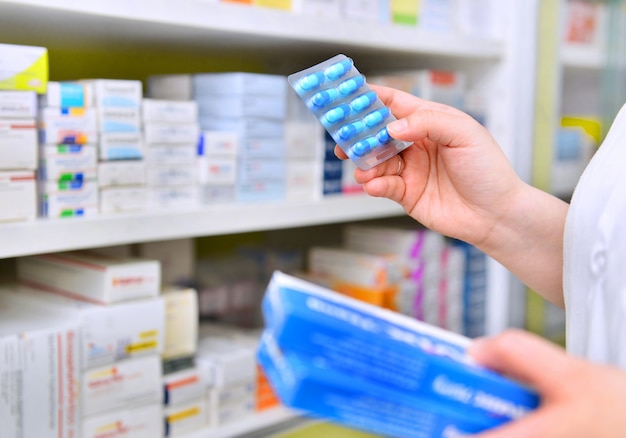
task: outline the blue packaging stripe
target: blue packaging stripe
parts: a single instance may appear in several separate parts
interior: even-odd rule
[[[444,402],[492,421],[502,422],[521,417],[538,406],[539,399],[536,393],[522,385],[482,367],[469,363],[465,353],[465,345],[456,344],[420,330],[424,324],[404,316],[342,296],[334,298],[332,291],[327,295],[305,290],[307,283],[296,279],[302,287],[286,286],[281,279],[290,277],[276,272],[269,285],[262,305],[266,328],[272,331],[280,346],[286,350],[321,358],[336,368],[377,382]],[[393,314],[393,318],[387,318],[386,314]]]
[[[348,374],[335,371],[321,361],[311,361],[293,354],[284,354],[272,341],[271,334],[266,332],[263,336],[257,354],[257,358],[282,403],[291,408],[305,411],[313,416],[340,423],[347,426],[382,435],[409,438],[432,438],[446,436],[465,436],[489,429],[491,425],[472,418],[432,402],[409,397],[397,391],[393,391],[381,385],[376,385],[354,378]]]
[[[60,106],[64,108],[80,108],[85,107],[85,88],[82,84],[72,83],[60,83],[60,91],[61,99]]]

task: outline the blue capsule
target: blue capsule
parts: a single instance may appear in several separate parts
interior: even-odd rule
[[[386,127],[382,129],[376,134],[377,141],[382,145],[389,143],[392,139],[392,138],[389,134]]]
[[[373,128],[383,122],[390,114],[390,110],[386,107],[381,108],[376,110],[366,115],[363,119],[365,125],[369,128]]]
[[[300,78],[296,85],[298,94],[302,94],[312,90],[320,86],[325,80],[325,76],[323,72],[318,71],[304,76]]]
[[[343,104],[332,109],[325,113],[323,117],[323,121],[327,124],[333,124],[341,121],[347,118],[350,113],[350,108],[348,104]]]
[[[365,79],[363,75],[359,75],[344,81],[338,85],[338,89],[341,94],[345,96],[352,94],[358,90],[362,86],[365,84]]]
[[[327,78],[331,80],[336,80],[344,76],[348,72],[349,72],[353,65],[352,60],[348,58],[337,63],[332,64],[324,70],[324,73]]]
[[[366,155],[379,145],[378,140],[374,137],[367,137],[361,140],[360,140],[353,145],[351,149],[353,155],[358,158],[362,157]]]
[[[339,95],[339,93],[336,89],[332,88],[322,91],[318,92],[313,95],[310,100],[310,104],[318,108],[322,108],[334,101]]]
[[[358,120],[351,123],[345,125],[340,128],[338,132],[338,136],[344,141],[347,141],[353,138],[364,130],[365,126],[363,122]]]
[[[372,105],[376,101],[377,97],[376,93],[373,91],[371,91],[359,96],[351,101],[350,105],[353,111],[358,112],[362,111]]]

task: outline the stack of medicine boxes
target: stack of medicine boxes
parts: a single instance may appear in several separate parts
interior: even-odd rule
[[[37,109],[37,99],[34,91],[0,90],[0,222],[6,221],[35,219],[37,212],[35,172],[37,165],[37,129],[36,125]]]
[[[284,199],[285,193],[285,161],[284,124],[286,113],[287,80],[285,76],[237,72],[228,73],[208,73],[192,75],[168,75],[151,77],[149,81],[149,96],[156,98],[193,99],[197,101],[199,108],[200,126],[203,131],[221,131],[236,132],[239,136],[236,191],[235,201],[246,201]]]
[[[353,251],[370,254],[393,255],[402,263],[403,279],[393,302],[392,308],[399,312],[427,322],[459,333],[463,332],[463,283],[465,260],[461,250],[448,244],[443,236],[430,230],[393,227],[351,225],[344,228],[344,246]]]
[[[285,76],[233,72],[227,73],[200,74],[194,76],[194,96],[199,105],[201,127],[205,130],[224,130],[238,132],[240,137],[238,155],[237,178],[235,201],[245,201],[283,199],[285,195],[285,162],[284,121],[286,114],[286,98],[287,84]]]
[[[0,387],[2,391],[0,402],[1,433],[3,438],[68,438],[80,436],[78,383],[79,379],[79,346],[78,323],[61,315],[52,314],[43,306],[34,301],[27,304],[21,300],[15,300],[6,295],[14,295],[13,290],[3,286],[0,290],[0,349],[2,356],[0,363]]]
[[[46,94],[40,97],[40,150],[41,156],[39,177],[40,213],[42,217],[53,217],[91,216],[98,214],[98,188],[95,169],[95,145],[97,141],[97,114],[93,104],[93,89],[89,85],[70,82],[50,82]]]
[[[198,147],[198,178],[200,193],[200,203],[209,205],[234,202],[237,179],[237,152],[239,148],[239,136],[236,132],[218,131],[202,131]]]
[[[324,129],[312,112],[305,105],[293,89],[289,88],[287,94],[287,115],[285,121],[286,192],[285,199],[319,199],[322,195],[322,173],[323,167],[325,134]]]
[[[143,104],[143,123],[144,135],[149,159],[147,173],[147,179],[150,192],[150,207],[155,209],[164,208],[182,208],[195,207],[198,203],[197,171],[196,166],[196,150],[199,136],[198,113],[197,104],[193,101],[181,101],[177,102],[168,100],[144,99]]]
[[[141,108],[142,86],[140,81],[128,80],[97,79],[85,81],[93,86],[95,97],[95,105],[98,116],[99,149],[98,180],[100,191],[100,212],[105,213],[122,212],[134,210],[143,210],[147,208],[147,193],[145,189],[146,175],[140,113]]]
[[[29,287],[19,292],[22,297],[31,296],[51,314],[63,315],[69,319],[78,319],[80,331],[80,389],[80,405],[82,420],[82,438],[93,438],[118,434],[142,438],[155,438],[163,435],[163,405],[161,358],[164,342],[164,306],[160,291],[160,266],[157,261],[131,258],[121,258],[85,252],[74,252],[18,258],[17,273],[19,281]]]
[[[462,250],[465,256],[465,265],[463,283],[463,334],[472,338],[485,335],[486,309],[487,267],[487,255],[474,246],[462,241],[454,240],[451,243]]]
[[[162,296],[164,300],[166,324],[165,347],[162,354],[164,375],[163,380],[163,393],[165,436],[173,437],[206,427],[207,422],[206,401],[205,402],[206,383],[200,370],[194,363],[194,358],[197,350],[198,332],[198,309],[197,294],[194,289],[171,286],[165,286],[162,290]]]
[[[200,336],[196,364],[203,374],[208,386],[206,397],[208,426],[214,428],[223,426],[234,421],[241,421],[242,417],[251,415],[255,412],[256,402],[256,387],[257,375],[255,353],[258,342],[258,335],[250,334],[244,331],[230,328],[224,326],[203,324],[200,329]]]

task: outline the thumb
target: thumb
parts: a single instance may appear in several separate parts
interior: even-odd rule
[[[563,349],[550,342],[535,335],[519,330],[508,330],[498,336],[477,340],[469,347],[468,352],[477,362],[486,367],[532,387],[543,394],[552,393],[561,386],[560,379],[555,379],[555,376],[562,375],[567,366],[568,357]]]

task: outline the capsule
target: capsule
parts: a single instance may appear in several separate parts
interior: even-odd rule
[[[334,124],[343,120],[349,116],[350,112],[350,108],[348,104],[343,104],[330,110],[324,114],[322,121],[325,124]]]
[[[358,120],[351,123],[347,124],[343,126],[339,129],[338,134],[341,140],[347,141],[353,138],[364,130],[365,126],[363,122]]]
[[[333,88],[331,88],[326,90],[318,92],[313,95],[310,100],[310,104],[318,108],[322,108],[326,106],[335,100],[339,96],[339,92]]]
[[[389,134],[386,127],[382,129],[376,134],[377,141],[382,145],[389,143],[392,139],[392,138]]]
[[[384,121],[390,114],[390,110],[386,107],[382,107],[366,115],[363,119],[365,125],[369,128],[373,128]]]
[[[376,93],[373,91],[371,91],[357,97],[350,102],[351,109],[356,112],[362,111],[372,105],[376,101],[377,97]]]
[[[327,78],[331,80],[336,80],[344,76],[348,72],[349,72],[352,67],[353,63],[351,59],[346,59],[339,62],[333,64],[328,67],[324,70],[324,73]]]
[[[319,71],[304,76],[299,79],[296,87],[299,95],[307,92],[313,90],[321,85],[325,80],[325,76],[323,72]]]
[[[378,140],[374,137],[367,137],[363,139],[356,142],[351,148],[352,153],[355,157],[359,158],[364,156],[378,146]]]
[[[338,87],[340,94],[347,96],[354,93],[356,91],[365,84],[365,79],[363,75],[360,75],[355,77],[348,79],[340,83]]]

